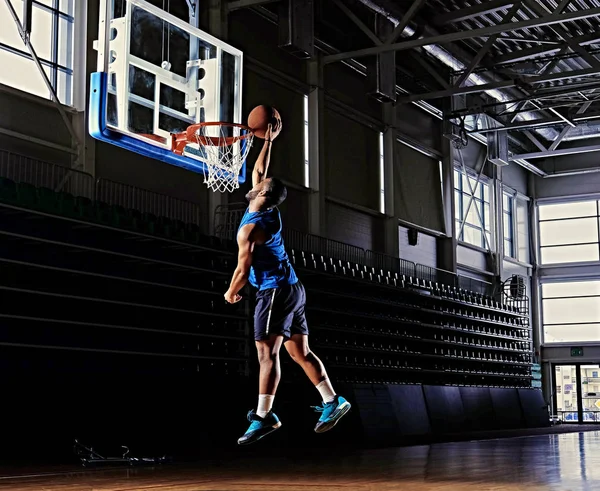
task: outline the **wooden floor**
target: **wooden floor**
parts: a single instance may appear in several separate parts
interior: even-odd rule
[[[265,457],[253,451],[225,460],[207,460],[196,464],[170,465],[159,468],[135,468],[88,470],[78,467],[42,471],[0,469],[0,490],[56,491],[232,491],[267,490],[383,491],[392,490],[479,491],[554,490],[561,491],[600,490],[600,430],[581,433],[537,436],[390,449],[351,451],[342,456],[320,449],[317,454],[299,453],[275,457]]]

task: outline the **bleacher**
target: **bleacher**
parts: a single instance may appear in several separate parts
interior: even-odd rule
[[[42,391],[44,375],[63,373],[66,387],[80,387],[81,394],[62,393],[73,404],[109,396],[119,386],[120,401],[136,410],[149,401],[153,377],[173,378],[172,392],[224,382],[253,392],[255,363],[250,333],[251,305],[248,299],[234,306],[226,305],[222,298],[235,264],[234,246],[227,236],[213,237],[204,233],[202,212],[196,205],[44,163],[4,155],[0,160],[0,272],[1,364],[14,375],[16,393],[17,380],[25,378]],[[307,288],[311,344],[325,362],[333,377],[360,399],[363,383],[395,394],[391,386],[423,387],[420,393],[432,400],[425,387],[482,391],[504,390],[517,395],[531,387],[532,346],[526,296],[512,297],[501,290],[496,296],[486,289],[468,290],[457,275],[288,229],[285,237],[292,260]],[[156,405],[171,418],[180,411],[164,399]],[[522,411],[520,395],[507,407],[502,411]],[[108,403],[105,399],[88,413],[98,418]],[[300,371],[291,369],[288,380],[302,378]],[[124,380],[136,380],[135,388],[124,389]],[[185,412],[196,406],[188,393]],[[447,432],[451,426],[438,425],[436,431]]]

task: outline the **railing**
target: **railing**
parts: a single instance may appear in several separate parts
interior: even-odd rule
[[[203,228],[205,223],[205,216],[202,207],[197,204],[137,187],[103,179],[99,179],[96,183],[95,199],[111,205],[118,205],[128,209],[134,209],[144,213],[149,213],[159,216],[163,216],[173,220],[180,220],[186,223],[191,223]]]
[[[492,296],[494,293],[494,287],[492,283],[487,282],[465,276],[458,275],[458,287],[466,290],[486,295]]]
[[[419,264],[416,264],[416,277],[428,281],[435,282],[449,286],[456,287],[458,286],[458,281],[457,276],[455,273],[448,271]]]
[[[22,183],[27,183],[37,187],[49,188],[57,192],[66,192],[76,196],[82,196],[94,200],[94,178],[89,174],[63,166],[34,159],[4,150],[0,150],[0,176]]]
[[[415,277],[416,273],[417,265],[413,262],[407,260],[381,253],[369,250],[368,249],[365,253],[366,264],[379,270],[389,271],[410,277]]]

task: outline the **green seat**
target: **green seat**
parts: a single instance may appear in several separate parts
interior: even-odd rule
[[[185,241],[187,240],[186,235],[186,225],[183,221],[179,220],[173,220],[172,223],[172,234],[173,238],[177,240]]]
[[[60,192],[56,194],[57,198],[58,210],[63,215],[72,217],[77,215],[77,210],[76,201],[75,197],[71,194],[66,192]]]
[[[118,227],[122,228],[133,229],[133,221],[125,208],[119,205],[112,205],[112,214],[115,221]]]
[[[190,223],[185,224],[185,240],[195,244],[199,243],[199,239],[201,234],[200,229],[196,224]]]
[[[116,217],[114,215],[114,211],[111,205],[107,203],[100,201],[96,201],[94,204],[95,208],[96,216],[97,221],[103,224],[111,226],[118,226]]]
[[[77,217],[85,220],[94,221],[96,220],[96,209],[93,202],[89,199],[84,197],[78,196],[75,200],[75,212]]]
[[[51,189],[44,187],[40,187],[42,188],[38,188],[38,202],[39,208],[43,211],[47,213],[53,214],[61,212],[60,207],[60,200],[59,193],[57,193]]]
[[[28,183],[19,183],[17,186],[18,203],[23,206],[29,208],[33,208],[37,207],[38,203],[38,195],[36,187]]]
[[[173,225],[172,220],[166,217],[162,216],[158,218],[157,225],[157,229],[158,233],[166,237],[171,238],[173,237]]]
[[[127,209],[126,212],[131,221],[131,225],[133,229],[137,231],[143,232],[145,231],[144,224],[144,220],[142,215],[140,211],[132,209]]]
[[[0,177],[0,200],[4,202],[12,204],[16,203],[18,199],[17,192],[17,187],[15,182],[7,178]]]
[[[153,234],[155,234],[157,230],[157,218],[154,214],[150,213],[144,213],[143,216],[143,225],[146,233]]]

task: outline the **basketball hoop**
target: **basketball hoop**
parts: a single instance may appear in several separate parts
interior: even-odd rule
[[[172,135],[172,149],[174,153],[181,155],[185,154],[201,161],[205,164],[204,181],[207,186],[214,191],[231,192],[239,187],[238,177],[253,141],[253,133],[246,125],[233,123],[210,122],[194,124],[188,127],[186,131]]]

